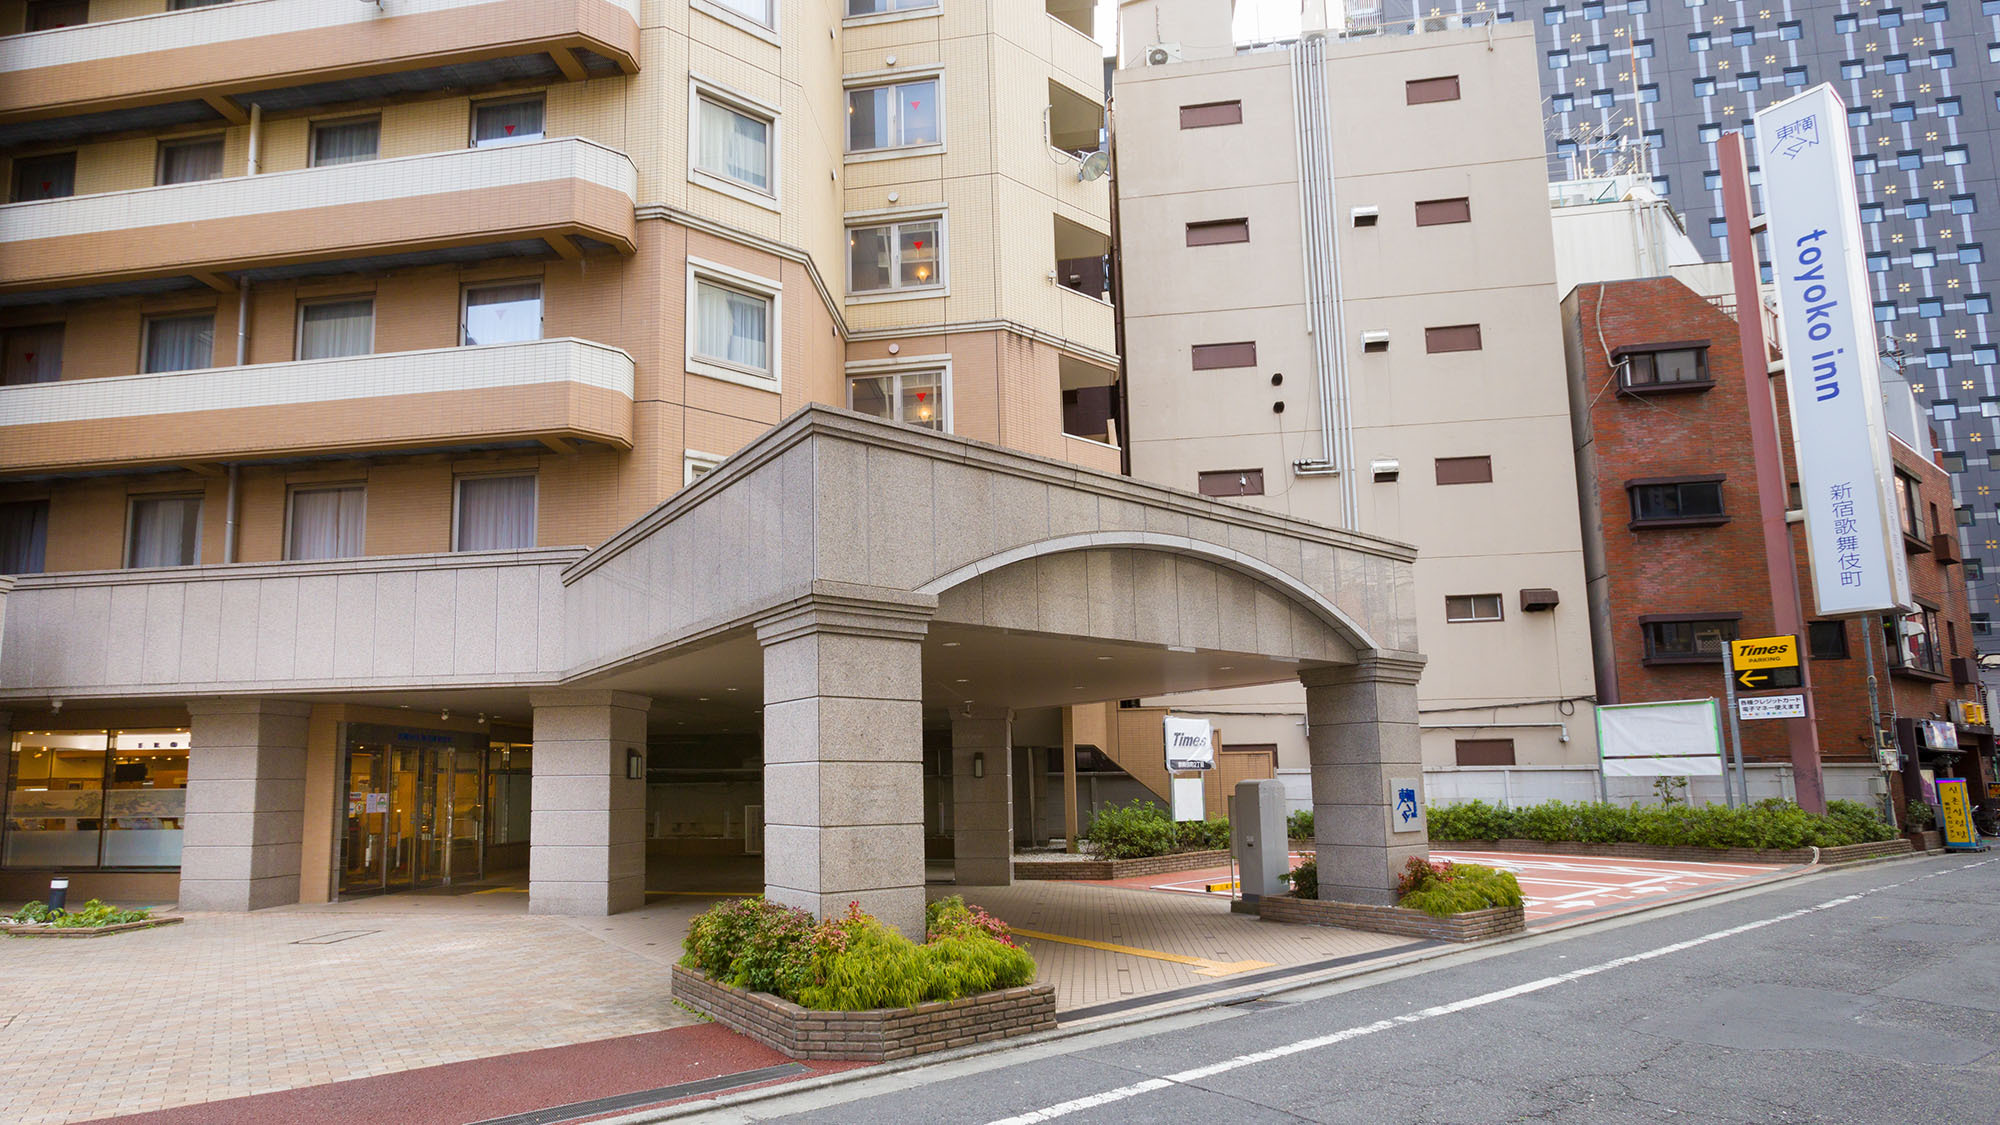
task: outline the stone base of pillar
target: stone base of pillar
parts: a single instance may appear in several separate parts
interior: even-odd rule
[[[952,719],[952,772],[955,882],[962,885],[1010,885],[1012,880],[1013,810],[1011,711],[1004,708],[973,707],[970,714],[955,714]]]
[[[558,691],[531,695],[534,721],[529,862],[529,910],[531,914],[602,916],[639,908],[645,903],[645,780],[628,776],[630,755],[646,755],[646,717],[652,701],[646,697],[610,691]]]
[[[1307,689],[1308,750],[1311,768],[1319,899],[1381,906],[1395,904],[1399,876],[1410,857],[1428,857],[1427,824],[1422,815],[1422,761],[1415,686],[1423,659],[1412,654],[1369,653],[1352,665],[1315,669],[1300,675]],[[1413,820],[1398,813],[1398,790],[1406,785],[1416,788]]]
[[[179,908],[191,911],[246,911],[298,902],[304,818],[306,746],[310,704],[262,700],[207,700],[190,703],[190,746],[179,895]]]

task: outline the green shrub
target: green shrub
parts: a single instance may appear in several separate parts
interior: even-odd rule
[[[1448,861],[1411,857],[1399,881],[1398,905],[1439,917],[1494,907],[1521,906],[1523,898],[1514,874],[1475,864],[1454,864]]]
[[[1230,822],[1226,819],[1207,819],[1199,821],[1188,821],[1175,824],[1177,851],[1229,850],[1230,846]]]
[[[29,924],[42,923],[48,921],[51,913],[50,909],[45,902],[36,901],[26,903],[17,911],[9,917],[9,921],[19,924]]]
[[[1316,860],[1305,860],[1281,878],[1291,885],[1291,897],[1302,899],[1317,899],[1318,893]]]
[[[1826,815],[1809,814],[1791,802],[1771,798],[1746,808],[1678,804],[1630,807],[1594,802],[1551,802],[1519,809],[1505,809],[1479,801],[1430,808],[1428,833],[1433,841],[1519,839],[1720,848],[1793,849],[1810,846],[1829,847],[1891,839],[1895,830],[1867,807],[1850,802],[1832,802]]]
[[[1928,830],[1936,824],[1936,813],[1931,805],[1918,799],[1910,799],[1906,804],[1905,814],[1907,823],[1912,830]]]
[[[1287,819],[1287,834],[1290,839],[1299,840],[1314,840],[1314,812],[1310,809],[1303,809],[1292,812]]]
[[[121,909],[93,898],[76,910],[50,908],[45,902],[30,902],[14,913],[9,920],[20,924],[41,923],[64,929],[94,928],[150,920],[150,911]]]

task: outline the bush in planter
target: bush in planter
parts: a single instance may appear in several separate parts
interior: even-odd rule
[[[1905,815],[1908,828],[1914,831],[1930,830],[1936,823],[1936,813],[1932,806],[1925,802],[1917,799],[1910,799],[1906,804]]]
[[[1441,917],[1494,907],[1514,907],[1524,905],[1516,877],[1511,873],[1475,864],[1456,864],[1442,860],[1429,860],[1413,856],[1408,861],[1398,887],[1398,905]]]
[[[1720,848],[1793,849],[1808,846],[1829,847],[1891,839],[1895,830],[1865,806],[1849,802],[1832,802],[1825,816],[1807,813],[1788,801],[1770,799],[1745,808],[1682,805],[1629,807],[1595,802],[1552,802],[1515,810],[1475,801],[1429,809],[1429,835],[1435,841],[1521,839]]]
[[[1316,860],[1307,860],[1302,862],[1280,878],[1291,885],[1290,897],[1302,899],[1317,899],[1318,893]]]
[[[150,919],[150,911],[121,909],[93,898],[75,911],[49,907],[45,902],[28,902],[7,920],[19,924],[46,924],[59,929],[101,928],[107,926],[146,921]]]
[[[1175,824],[1177,843],[1175,850],[1184,852],[1192,851],[1228,850],[1230,846],[1230,822],[1226,819],[1206,819],[1199,821],[1188,821]]]
[[[1292,812],[1287,819],[1287,835],[1291,840],[1314,840],[1314,812],[1310,809],[1303,809]]]

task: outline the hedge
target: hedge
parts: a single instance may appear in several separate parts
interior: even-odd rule
[[[1664,805],[1630,807],[1596,802],[1551,802],[1512,810],[1478,801],[1429,808],[1429,839],[1437,842],[1514,839],[1560,842],[1612,843],[1719,848],[1787,849],[1840,846],[1894,839],[1898,832],[1868,807],[1850,801],[1830,801],[1827,815],[1810,814],[1786,800],[1768,799],[1747,807]]]

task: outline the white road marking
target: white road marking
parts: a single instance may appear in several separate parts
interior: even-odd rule
[[[1500,990],[1232,1058],[997,1120],[990,1125],[1030,1125],[1128,1099],[1174,1085],[1191,1083],[1223,1073],[1348,1041],[1394,1028],[1493,1004],[1715,942],[1859,901],[1868,896],[1918,880],[1914,879],[1885,885],[1771,917]],[[1997,861],[1985,860],[1951,870],[1963,870]],[[1936,872],[1918,878],[1930,878],[1947,872]]]

